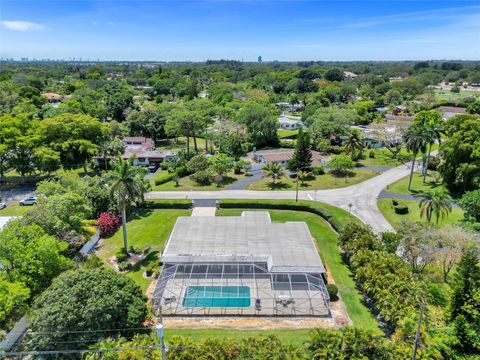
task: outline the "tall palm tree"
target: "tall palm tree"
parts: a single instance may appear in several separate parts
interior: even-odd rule
[[[359,130],[355,129],[351,129],[343,140],[344,146],[346,153],[351,155],[350,156],[353,158],[356,151],[360,151],[363,150],[363,139],[362,135]]]
[[[431,110],[427,111],[422,111],[415,117],[415,122],[421,124],[426,127],[429,131],[425,134],[428,136],[428,150],[427,154],[426,161],[423,173],[423,183],[425,183],[431,154],[432,146],[437,140],[440,145],[441,141],[441,137],[444,133],[443,124],[443,120],[441,114],[436,110]]]
[[[269,176],[272,180],[273,184],[275,184],[277,180],[284,176],[284,170],[282,166],[278,163],[269,162],[263,167],[263,171],[268,178]]]
[[[440,218],[447,217],[452,210],[452,199],[449,194],[442,189],[435,189],[431,191],[423,191],[418,193],[414,196],[421,199],[419,203],[420,213],[420,218],[426,217],[428,222],[431,222],[432,215],[435,215],[436,219],[436,223],[438,224]]]
[[[123,160],[119,160],[113,170],[108,176],[107,179],[111,182],[110,195],[116,202],[121,212],[123,235],[123,239],[125,251],[128,251],[127,233],[126,224],[126,207],[127,205],[144,199],[144,195],[149,189],[149,185],[143,178],[143,174],[138,168]]]
[[[423,124],[417,124],[413,123],[406,131],[404,135],[405,144],[408,151],[412,152],[413,156],[413,160],[411,168],[410,177],[408,187],[408,191],[410,191],[415,165],[416,158],[419,152],[425,152],[429,137],[427,134],[428,130],[426,128]]]

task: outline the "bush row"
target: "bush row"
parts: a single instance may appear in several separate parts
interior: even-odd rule
[[[141,208],[152,209],[190,209],[192,206],[192,201],[188,199],[152,199],[144,202],[141,206]]]
[[[232,200],[221,200],[219,204],[221,208],[240,208],[263,209],[282,210],[303,211],[313,213],[320,216],[331,224],[331,225],[337,232],[341,230],[344,224],[344,222],[335,214],[331,211],[325,208],[323,204],[312,201],[300,201],[296,202],[293,200]],[[356,219],[351,216],[350,219]],[[340,208],[339,211],[343,211]]]

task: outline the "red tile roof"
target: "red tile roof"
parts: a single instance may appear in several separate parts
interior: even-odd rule
[[[466,113],[466,108],[461,107],[447,106],[440,106],[437,110],[443,113],[446,112],[451,113],[462,114]]]

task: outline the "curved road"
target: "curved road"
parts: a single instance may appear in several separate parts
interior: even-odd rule
[[[377,233],[388,231],[393,231],[393,228],[381,213],[377,206],[377,199],[381,191],[390,184],[410,174],[411,162],[386,171],[381,174],[363,182],[350,186],[342,188],[323,190],[306,190],[299,191],[299,199],[304,200],[315,200],[339,207],[352,213],[365,223],[371,226],[373,230]],[[157,198],[170,198],[209,199],[295,199],[295,191],[265,191],[243,190],[222,190],[218,191],[153,191],[146,194],[146,198],[154,199]]]

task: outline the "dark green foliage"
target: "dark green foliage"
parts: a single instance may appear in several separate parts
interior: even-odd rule
[[[336,285],[334,284],[327,284],[326,287],[331,301],[333,301],[337,300],[338,296],[338,289]]]
[[[312,156],[309,132],[304,132],[302,128],[300,128],[298,134],[296,142],[295,149],[292,159],[289,161],[288,166],[289,170],[293,172],[303,171],[307,171],[311,169]]]
[[[123,261],[118,263],[118,269],[121,271],[125,271],[130,270],[132,266],[129,262],[125,261]]]
[[[324,175],[325,173],[325,169],[323,165],[318,165],[320,166],[317,166],[312,169],[312,173],[315,175]]]
[[[193,201],[186,199],[152,199],[146,201],[142,203],[141,207],[149,209],[190,209]]]
[[[110,336],[115,336],[117,332],[90,332],[95,330],[114,329],[121,329],[141,327],[147,313],[145,299],[139,286],[135,284],[132,280],[105,268],[70,271],[64,273],[55,279],[50,287],[38,298],[34,304],[32,312],[31,328],[33,332],[28,345],[29,350],[56,350],[84,348],[90,344],[89,340],[93,338],[100,339]],[[131,336],[131,332],[117,331],[121,335]]]
[[[408,206],[402,203],[398,203],[398,205],[394,206],[394,212],[397,214],[404,215],[409,213],[409,209]]]
[[[390,253],[395,253],[398,247],[400,239],[398,235],[398,234],[391,232],[385,232],[381,234],[384,249]]]
[[[464,215],[465,219],[468,220],[472,219],[477,222],[480,222],[480,189],[465,193],[459,202],[460,205],[465,212]]]
[[[127,251],[122,247],[116,252],[115,256],[117,260],[118,263],[124,262],[127,259],[128,255]]]

